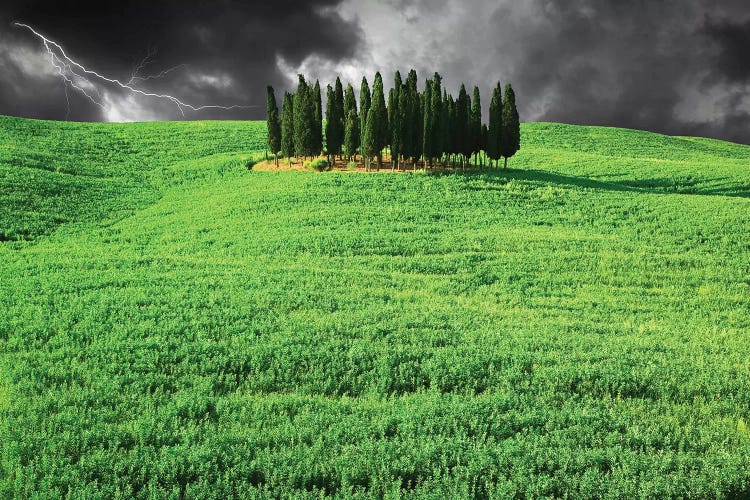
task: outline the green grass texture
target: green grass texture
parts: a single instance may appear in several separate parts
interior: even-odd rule
[[[246,167],[264,156],[264,122],[197,122],[110,124],[59,123],[0,117],[0,498],[350,498],[715,498],[748,498],[750,486],[750,147],[707,139],[672,137],[631,130],[534,122],[522,125],[522,148],[507,171],[365,174],[353,172],[258,172]]]

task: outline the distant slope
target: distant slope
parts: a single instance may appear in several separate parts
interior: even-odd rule
[[[184,162],[222,154],[219,163],[226,162],[229,155],[238,162],[246,161],[251,151],[262,150],[264,124],[260,122],[193,122],[109,124],[75,123],[29,120],[0,116],[0,240],[18,240],[31,239],[49,232],[62,223],[86,220],[103,222],[118,218],[155,199],[165,183],[175,179],[180,182],[207,174],[205,165],[175,174],[169,172]]]
[[[263,122],[185,122],[114,124],[71,123],[32,120],[0,116],[0,235],[0,241],[33,239],[52,230],[61,223],[88,220],[104,221],[114,219],[156,199],[163,184],[169,180],[183,182],[195,175],[205,175],[209,164],[248,161],[250,152],[262,152],[265,144]],[[523,149],[511,162],[511,168],[540,171],[537,179],[597,186],[597,181],[604,181],[616,188],[750,197],[750,147],[709,139],[672,137],[632,130],[547,123],[531,123],[522,125]],[[190,174],[180,170],[179,163],[193,162]]]

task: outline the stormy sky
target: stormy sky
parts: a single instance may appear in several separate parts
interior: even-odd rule
[[[262,119],[265,114],[265,85],[274,85],[278,95],[294,86],[299,71],[326,84],[338,75],[358,86],[362,75],[382,71],[387,87],[395,69],[417,69],[421,82],[436,70],[454,95],[460,82],[481,86],[484,107],[489,103],[489,89],[498,81],[514,84],[522,120],[621,126],[679,135],[699,135],[750,143],[750,11],[747,0],[588,0],[565,2],[546,0],[381,0],[166,1],[102,2],[95,10],[74,1],[5,0],[0,8],[0,114],[51,119],[122,121],[184,118],[173,101],[139,95],[97,79],[73,80],[67,86],[51,63],[41,39],[12,23],[24,22],[63,47],[69,56],[86,68],[151,93],[168,94],[192,105],[239,105],[245,108],[185,111],[185,119]],[[71,87],[71,83],[83,88],[99,105]],[[145,66],[134,71],[149,53]]]

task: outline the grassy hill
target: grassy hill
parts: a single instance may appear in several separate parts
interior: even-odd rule
[[[258,494],[404,496],[743,497],[750,489],[750,147],[704,139],[670,137],[628,130],[543,123],[522,126],[523,148],[508,170],[463,175],[253,172],[244,165],[263,154],[264,124],[256,122],[77,124],[0,118],[0,445],[0,496],[224,498],[253,490]]]

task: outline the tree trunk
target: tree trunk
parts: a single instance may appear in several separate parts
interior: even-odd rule
[[[504,157],[504,169],[508,170],[507,169],[507,167],[508,157]]]

